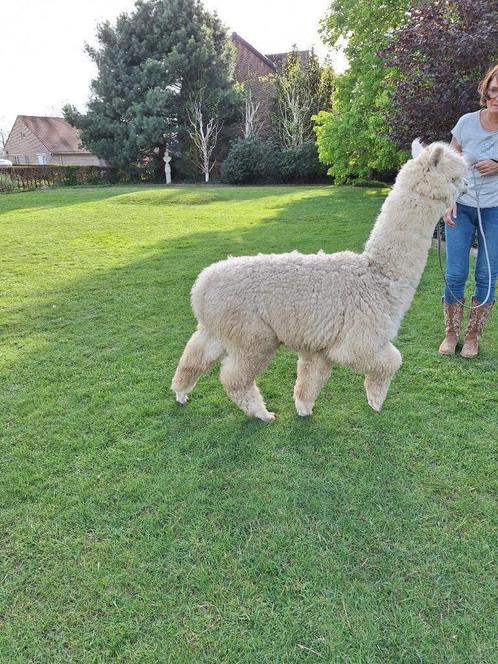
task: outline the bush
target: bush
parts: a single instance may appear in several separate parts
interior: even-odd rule
[[[63,184],[67,186],[73,186],[78,184],[78,179],[77,175],[79,167],[75,166],[68,166],[64,169],[63,180]]]
[[[92,184],[112,184],[123,181],[122,176],[114,167],[87,166],[27,165],[18,165],[1,169],[1,174],[11,179],[15,184],[15,188],[24,190],[64,185],[68,186]]]
[[[281,170],[282,180],[287,183],[311,183],[326,182],[330,179],[327,176],[327,167],[319,162],[317,148],[314,141],[307,141],[302,146],[298,147],[287,148],[282,151]]]
[[[8,174],[0,172],[0,192],[5,193],[9,193],[17,190],[18,188],[16,181],[11,178]]]
[[[358,178],[351,181],[351,185],[354,187],[370,187],[383,188],[390,187],[390,184],[386,182],[380,180],[363,178]]]
[[[232,184],[252,184],[259,183],[264,181],[264,171],[267,170],[265,155],[265,144],[254,137],[246,139],[239,139],[233,144],[225,160],[222,165],[221,172],[222,181]]]
[[[272,141],[262,142],[263,148],[263,152],[260,167],[261,181],[268,184],[278,184],[284,182],[283,173],[283,152],[281,147],[276,143]]]
[[[271,141],[261,141],[255,138],[237,140],[232,146],[222,166],[221,173],[222,181],[232,184],[285,183],[314,183],[327,181],[327,169],[319,162],[317,149],[313,141],[308,141],[299,147],[282,149],[279,145]]]
[[[85,181],[88,184],[96,185],[101,184],[104,180],[103,174],[106,173],[100,167],[96,166],[89,166],[87,170]]]

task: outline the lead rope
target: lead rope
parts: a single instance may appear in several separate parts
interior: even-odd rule
[[[472,173],[474,181],[474,185],[477,210],[479,227],[483,243],[488,270],[488,291],[486,297],[482,303],[474,306],[466,305],[455,296],[448,283],[442,261],[441,225],[439,221],[437,227],[438,249],[438,255],[439,265],[446,285],[450,293],[455,299],[457,303],[470,310],[479,308],[485,305],[490,297],[492,281],[491,269],[488,250],[482,224],[481,212],[479,202],[479,195],[482,185],[482,181],[478,188],[476,178],[475,172],[472,168]]]

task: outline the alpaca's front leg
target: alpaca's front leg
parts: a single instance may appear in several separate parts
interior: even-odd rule
[[[380,411],[387,394],[390,383],[393,376],[402,363],[401,354],[393,344],[389,343],[372,360],[366,371],[364,384],[369,405],[376,411]]]
[[[314,403],[321,389],[329,377],[331,372],[331,364],[323,354],[308,354],[300,353],[297,366],[297,377],[294,389],[294,399],[297,412],[300,416],[308,416],[312,414]]]

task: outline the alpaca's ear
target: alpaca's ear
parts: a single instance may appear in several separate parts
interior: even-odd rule
[[[443,152],[443,148],[440,144],[433,149],[433,150],[430,157],[430,164],[436,168],[442,156]]]
[[[412,141],[411,147],[412,157],[415,158],[423,151],[425,147],[422,143],[419,138],[417,138]]]

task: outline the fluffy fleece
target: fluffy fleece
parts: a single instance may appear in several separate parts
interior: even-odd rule
[[[187,344],[172,382],[177,401],[183,405],[200,375],[218,360],[222,359],[220,379],[228,395],[246,414],[267,421],[275,417],[268,411],[254,380],[267,365],[281,343],[298,352],[297,377],[293,393],[298,415],[310,415],[317,395],[329,376],[334,362],[365,374],[365,387],[368,403],[376,411],[380,410],[394,374],[401,364],[401,355],[391,341],[396,335],[403,316],[409,307],[425,266],[435,224],[464,188],[464,175],[468,168],[463,158],[445,144],[435,142],[403,166],[389,195],[386,199],[362,253],[345,252],[304,255],[297,252],[232,258],[213,264],[201,272],[192,290],[192,306],[199,326]]]

